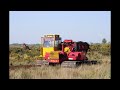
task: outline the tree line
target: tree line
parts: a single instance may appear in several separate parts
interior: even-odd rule
[[[26,50],[20,47],[10,47],[9,51],[9,55],[10,57],[14,57],[14,58],[19,60],[20,59],[26,59],[26,60],[30,59],[34,59],[39,58],[40,52],[40,47],[41,46],[37,47],[33,45],[34,46],[30,47],[30,50]],[[91,43],[90,46],[89,53],[97,52],[103,55],[111,55],[111,45],[109,41],[108,43],[106,39],[104,39],[103,38],[102,43]]]

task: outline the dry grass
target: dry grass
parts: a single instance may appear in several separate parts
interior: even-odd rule
[[[97,60],[102,62],[101,64],[93,65],[81,65],[80,67],[76,68],[62,68],[59,66],[54,66],[44,67],[46,66],[40,67],[32,67],[28,69],[20,68],[21,69],[10,70],[10,79],[110,79],[111,77],[111,66],[110,57],[104,56],[103,59],[99,59]]]
[[[111,77],[111,60],[110,56],[104,56],[96,52],[92,53],[90,53],[88,52],[87,58],[88,56],[89,60],[96,60],[101,62],[100,64],[92,65],[81,65],[80,67],[76,68],[62,68],[59,66],[52,66],[44,67],[46,66],[38,67],[32,67],[28,69],[22,68],[18,68],[20,69],[16,68],[15,70],[10,70],[9,75],[10,75],[10,79],[110,79]],[[25,62],[20,62],[17,60],[15,61],[14,61],[16,65],[21,63],[21,64],[25,64]],[[10,60],[12,60],[11,58]]]

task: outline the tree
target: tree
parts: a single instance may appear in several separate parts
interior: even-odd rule
[[[105,38],[103,38],[102,42],[104,45],[107,41]]]

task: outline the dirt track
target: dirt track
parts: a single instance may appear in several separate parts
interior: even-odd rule
[[[19,68],[25,68],[28,69],[26,68],[36,67],[40,67],[42,65],[19,65],[17,66],[9,66],[10,71],[11,70]]]

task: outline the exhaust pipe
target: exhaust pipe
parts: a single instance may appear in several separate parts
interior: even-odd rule
[[[64,44],[62,42],[62,52],[64,52]]]

